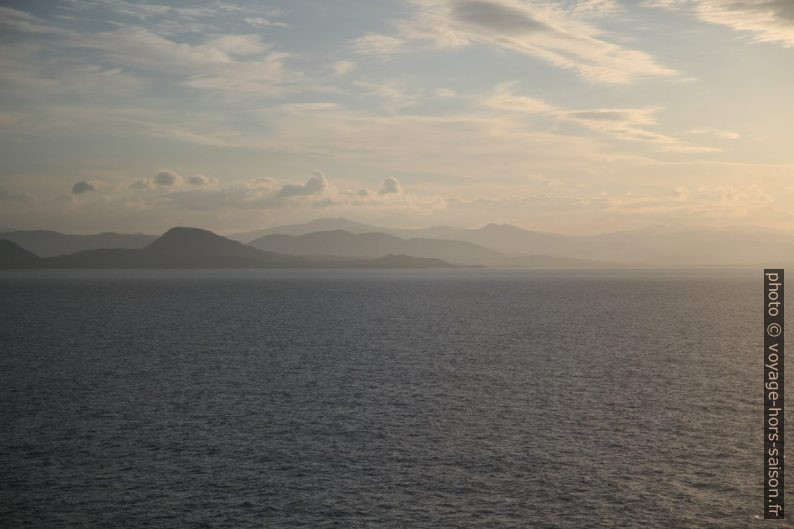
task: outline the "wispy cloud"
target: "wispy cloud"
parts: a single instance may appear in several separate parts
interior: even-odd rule
[[[677,10],[689,10],[702,21],[727,27],[750,34],[754,41],[772,43],[787,47],[794,47],[794,3],[790,0],[645,0],[643,6]]]
[[[412,0],[416,11],[412,17],[393,21],[395,31],[391,34],[370,33],[354,41],[354,48],[361,53],[389,54],[433,48],[448,49],[480,44],[537,58],[561,68],[573,70],[582,78],[599,83],[628,83],[642,77],[673,76],[676,72],[659,64],[647,53],[622,47],[605,39],[605,32],[585,22],[571,10],[564,9],[560,3],[536,2],[521,2],[517,0]],[[580,4],[580,11],[592,3]]]
[[[648,129],[657,122],[655,115],[662,109],[660,107],[622,108],[566,109],[536,98],[514,94],[517,87],[516,83],[502,83],[495,88],[491,94],[484,99],[484,105],[489,108],[505,111],[528,114],[539,114],[559,121],[575,123],[588,129],[609,135],[621,140],[644,142],[654,145],[662,151],[687,153],[708,152],[720,151],[716,148],[692,145],[677,138]]]
[[[737,140],[741,138],[741,135],[739,133],[728,130],[717,129],[709,128],[699,128],[697,129],[693,129],[686,132],[687,134],[696,135],[712,136],[717,138],[729,140]]]
[[[40,34],[66,34],[67,32],[61,29],[48,24],[40,18],[23,11],[8,7],[0,6],[0,27],[3,31],[14,32]]]
[[[790,0],[701,0],[697,3],[696,12],[703,21],[727,26],[740,31],[753,32],[755,41],[776,43],[786,47],[794,46],[794,3]]]

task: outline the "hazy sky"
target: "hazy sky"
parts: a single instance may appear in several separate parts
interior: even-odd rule
[[[224,233],[331,216],[403,227],[443,224],[475,226],[493,222],[566,233],[592,233],[659,224],[707,226],[760,225],[794,228],[794,0],[523,1],[519,0],[323,0],[170,2],[166,5],[123,0],[41,1],[0,2],[0,228],[48,228],[71,232],[122,231],[159,232],[172,225],[195,225]]]

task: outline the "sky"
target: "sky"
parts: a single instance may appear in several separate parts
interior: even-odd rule
[[[118,0],[0,1],[0,229],[54,229],[75,234],[108,231],[158,233],[180,224],[229,233],[336,216],[393,227],[509,223],[529,229],[570,234],[590,234],[647,227],[754,227],[794,230],[794,0],[403,0],[335,0],[148,2]]]

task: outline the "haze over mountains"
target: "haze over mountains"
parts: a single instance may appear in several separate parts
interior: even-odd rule
[[[111,248],[83,250],[71,254],[49,257],[40,257],[11,241],[0,239],[0,268],[12,269],[23,268],[297,268],[351,267],[356,268],[434,268],[454,266],[442,260],[401,255],[386,255],[371,259],[343,259],[329,260],[315,259],[262,251],[202,229],[177,227],[173,228],[143,248]]]
[[[396,236],[382,233],[368,233],[354,234],[347,231],[337,230],[310,233],[298,236],[278,234],[266,235],[250,242],[251,246],[266,251],[297,255],[302,255],[374,258],[389,254],[401,254],[429,258],[437,258],[460,264],[477,264],[488,265],[498,261],[505,256],[497,252],[465,241],[422,239],[402,239]]]
[[[695,229],[671,229],[660,226],[588,236],[575,236],[533,231],[506,224],[491,224],[475,229],[446,226],[439,226],[416,229],[395,229],[358,223],[344,219],[319,219],[305,224],[281,226],[230,236],[248,242],[269,234],[303,235],[320,231],[343,229],[348,232],[360,234],[374,232],[392,235],[403,238],[425,238],[468,242],[518,259],[511,264],[506,260],[502,266],[556,266],[558,259],[584,260],[583,266],[645,265],[650,266],[755,266],[759,264],[794,263],[794,233],[747,228]],[[527,264],[523,264],[527,256],[536,256]],[[538,264],[545,259],[549,265]],[[576,266],[573,261],[569,266]]]
[[[706,229],[674,230],[658,227],[588,236],[570,236],[526,230],[515,226],[490,224],[478,229],[443,226],[414,229],[396,229],[370,225],[342,218],[319,219],[303,224],[281,226],[231,235],[234,241],[205,232],[235,246],[235,251],[230,253],[231,245],[220,251],[219,241],[205,236],[201,244],[208,244],[216,253],[212,259],[197,246],[191,246],[187,238],[157,237],[152,235],[108,233],[93,235],[68,235],[46,230],[14,231],[0,234],[0,238],[14,243],[38,258],[51,258],[45,266],[75,267],[89,262],[103,266],[119,266],[123,261],[135,266],[154,266],[159,263],[166,267],[180,266],[176,255],[190,255],[213,267],[233,263],[237,266],[274,266],[282,256],[281,266],[353,266],[354,261],[380,259],[390,255],[418,259],[431,259],[426,266],[479,265],[494,267],[540,267],[577,268],[639,266],[750,266],[794,263],[794,234],[750,229]],[[30,257],[3,244],[0,248],[15,262],[28,262]],[[393,261],[393,265],[416,266],[420,261]],[[174,256],[166,258],[165,247],[174,249]]]
[[[0,232],[0,239],[8,240],[17,244],[41,257],[49,257],[68,254],[85,250],[109,248],[141,248],[153,242],[157,237],[152,235],[136,234],[124,234],[108,232],[92,235],[71,235],[49,230],[17,230],[19,231]]]

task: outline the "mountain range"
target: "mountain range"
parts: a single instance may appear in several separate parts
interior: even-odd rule
[[[777,266],[794,262],[794,233],[747,228],[699,229],[672,229],[659,226],[587,236],[574,236],[527,230],[507,224],[491,224],[475,229],[447,226],[437,226],[415,229],[397,229],[371,225],[340,218],[326,218],[300,224],[286,225],[250,232],[231,234],[229,238],[266,253],[290,256],[295,266],[304,266],[306,258],[315,266],[323,260],[336,263],[381,258],[390,254],[437,260],[463,266],[581,268],[641,266]],[[152,235],[109,233],[90,235],[68,235],[52,231],[34,230],[0,233],[0,237],[42,258],[59,258],[49,263],[61,262],[65,266],[86,259],[98,260],[109,263],[123,254],[116,251],[107,254],[107,249],[131,250],[148,248],[158,238]],[[146,262],[153,250],[149,249],[147,254],[127,253],[125,258]],[[89,250],[96,253],[67,257],[63,255]],[[241,260],[252,259],[251,255],[234,257]]]
[[[194,228],[176,227],[142,248],[113,248],[85,250],[66,255],[47,257],[40,257],[9,240],[0,240],[0,268],[10,269],[25,268],[297,268],[341,268],[441,268],[454,266],[442,260],[401,255],[386,255],[371,259],[315,259],[263,251],[205,230]]]
[[[114,248],[141,248],[156,240],[156,236],[140,234],[124,234],[108,232],[90,235],[71,235],[49,230],[20,230],[16,231],[0,232],[0,238],[13,242],[41,257],[49,257],[68,254],[84,250]]]
[[[794,233],[756,228],[737,227],[719,228],[671,228],[659,226],[594,235],[566,235],[528,230],[507,224],[489,224],[480,228],[471,229],[449,226],[437,226],[415,229],[396,229],[364,224],[341,218],[325,218],[303,224],[285,225],[252,232],[234,234],[229,237],[249,242],[270,234],[278,234],[298,236],[320,231],[343,230],[356,234],[376,232],[406,239],[419,238],[468,242],[517,259],[512,265],[506,261],[499,266],[543,266],[536,263],[546,260],[556,264],[559,259],[583,260],[582,266],[749,266],[794,263]],[[538,257],[532,259],[526,260],[528,256]]]

